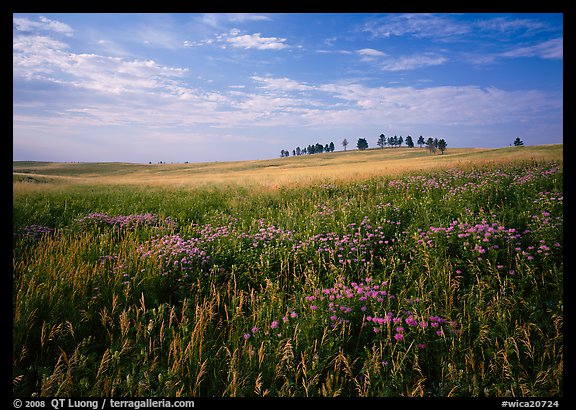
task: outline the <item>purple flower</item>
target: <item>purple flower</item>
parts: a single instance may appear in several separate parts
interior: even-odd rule
[[[247,340],[252,336],[248,333],[245,333],[243,336],[244,339]]]
[[[398,341],[403,341],[404,339],[404,335],[400,333],[398,333],[394,335],[394,338]]]
[[[271,326],[272,329],[274,329],[278,327],[278,321],[272,321]]]

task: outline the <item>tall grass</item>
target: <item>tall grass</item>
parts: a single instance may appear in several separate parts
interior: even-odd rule
[[[15,190],[13,202],[13,394],[31,396],[563,396],[563,174],[562,163],[539,161],[494,162],[478,166],[464,166],[394,177],[377,176],[345,182],[326,181],[307,186],[252,191],[242,185],[191,189],[138,188],[134,186],[62,185],[53,189]]]

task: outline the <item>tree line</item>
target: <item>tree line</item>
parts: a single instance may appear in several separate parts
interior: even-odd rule
[[[319,143],[309,145],[303,148],[297,147],[291,151],[282,149],[280,157],[284,157],[315,154],[335,151],[335,144],[331,142],[328,144],[323,145]],[[396,135],[387,137],[381,133],[377,141],[377,146],[381,148],[390,147],[401,147],[404,142],[408,148],[414,148],[415,144],[410,134],[405,138]],[[432,154],[439,150],[443,155],[447,148],[447,144],[445,140],[436,138],[429,137],[426,139],[421,135],[415,143],[421,148],[424,147],[429,150]],[[369,148],[366,138],[359,138],[356,147],[360,150],[364,150]],[[345,137],[341,143],[345,152],[349,143]]]

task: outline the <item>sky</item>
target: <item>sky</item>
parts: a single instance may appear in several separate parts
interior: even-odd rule
[[[113,161],[137,163],[227,161],[278,158],[281,151],[334,142],[336,150],[343,150],[342,142],[346,137],[349,149],[355,149],[358,138],[365,138],[372,149],[380,134],[444,139],[450,147],[506,147],[518,137],[527,145],[563,143],[563,13],[463,13],[459,14],[287,13],[257,14],[219,13],[105,13],[53,14],[13,13],[13,160],[98,162]]]

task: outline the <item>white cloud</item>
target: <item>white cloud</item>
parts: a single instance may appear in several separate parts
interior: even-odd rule
[[[364,31],[371,33],[374,37],[379,37],[388,38],[394,36],[400,36],[407,35],[419,38],[453,39],[469,32],[470,28],[466,25],[445,17],[439,15],[420,13],[415,14],[394,14],[381,18],[372,19],[365,23],[364,27]]]
[[[184,47],[207,46],[215,44],[220,44],[222,48],[226,48],[227,45],[236,48],[263,50],[281,50],[289,47],[285,38],[273,37],[262,37],[261,33],[247,34],[243,33],[240,29],[233,28],[226,32],[217,34],[214,38],[209,38],[197,41],[186,40],[182,43]]]
[[[187,69],[163,66],[152,60],[129,60],[118,57],[112,57],[93,54],[78,54],[68,52],[66,44],[41,36],[22,36],[14,38],[13,45],[13,74],[15,78],[38,79],[58,83],[72,87],[95,90],[104,94],[132,92],[140,92],[146,90],[154,90],[161,93],[178,94],[185,88],[172,79],[183,76]]]
[[[74,31],[70,26],[64,23],[57,21],[49,19],[43,16],[39,16],[39,21],[33,21],[29,19],[25,18],[13,18],[13,24],[17,31],[29,32],[30,31],[49,31],[69,36],[73,35]]]
[[[265,21],[270,21],[271,19],[270,17],[263,15],[254,14],[250,13],[225,13],[229,21],[234,22],[238,22],[242,23],[242,22]]]
[[[204,24],[209,26],[213,28],[221,29],[223,25],[224,25],[230,22],[235,23],[239,23],[261,21],[267,21],[271,20],[269,16],[264,15],[249,13],[206,13],[201,16],[200,21]]]
[[[556,38],[538,44],[516,48],[500,54],[501,56],[508,57],[538,57],[546,59],[563,59],[563,38]]]
[[[381,52],[381,51],[369,48],[366,48],[362,49],[356,50],[356,53],[363,56],[376,57],[381,57],[386,56],[386,53]]]
[[[380,68],[385,71],[399,71],[416,69],[429,66],[440,65],[446,62],[447,58],[437,55],[423,55],[400,56],[396,58],[390,59],[382,64]]]
[[[380,18],[374,18],[367,21],[362,29],[375,37],[386,38],[397,36],[408,36],[416,38],[424,38],[442,41],[459,41],[464,38],[468,39],[472,36],[492,36],[500,39],[509,36],[528,36],[545,31],[553,31],[558,29],[537,18],[521,18],[507,17],[479,18],[465,22],[459,21],[450,15],[438,14],[418,13],[414,14],[393,14]]]
[[[269,37],[261,37],[261,33],[247,34],[241,35],[239,30],[235,29],[230,31],[228,36],[226,36],[225,41],[234,47],[247,49],[268,50],[280,50],[288,47],[285,38]]]
[[[530,34],[544,30],[550,29],[547,24],[541,21],[533,19],[524,19],[504,17],[496,17],[491,19],[475,21],[474,26],[482,30],[496,33],[500,35],[505,34],[511,34],[519,32],[522,32],[526,34]]]
[[[261,88],[268,90],[279,91],[284,91],[288,92],[295,91],[303,91],[310,90],[313,88],[307,85],[288,78],[279,78],[269,77],[253,76],[252,79],[260,83],[264,84]]]
[[[353,52],[348,50],[333,50],[320,49],[316,50],[317,53],[326,54],[344,54],[346,55],[353,54]]]

